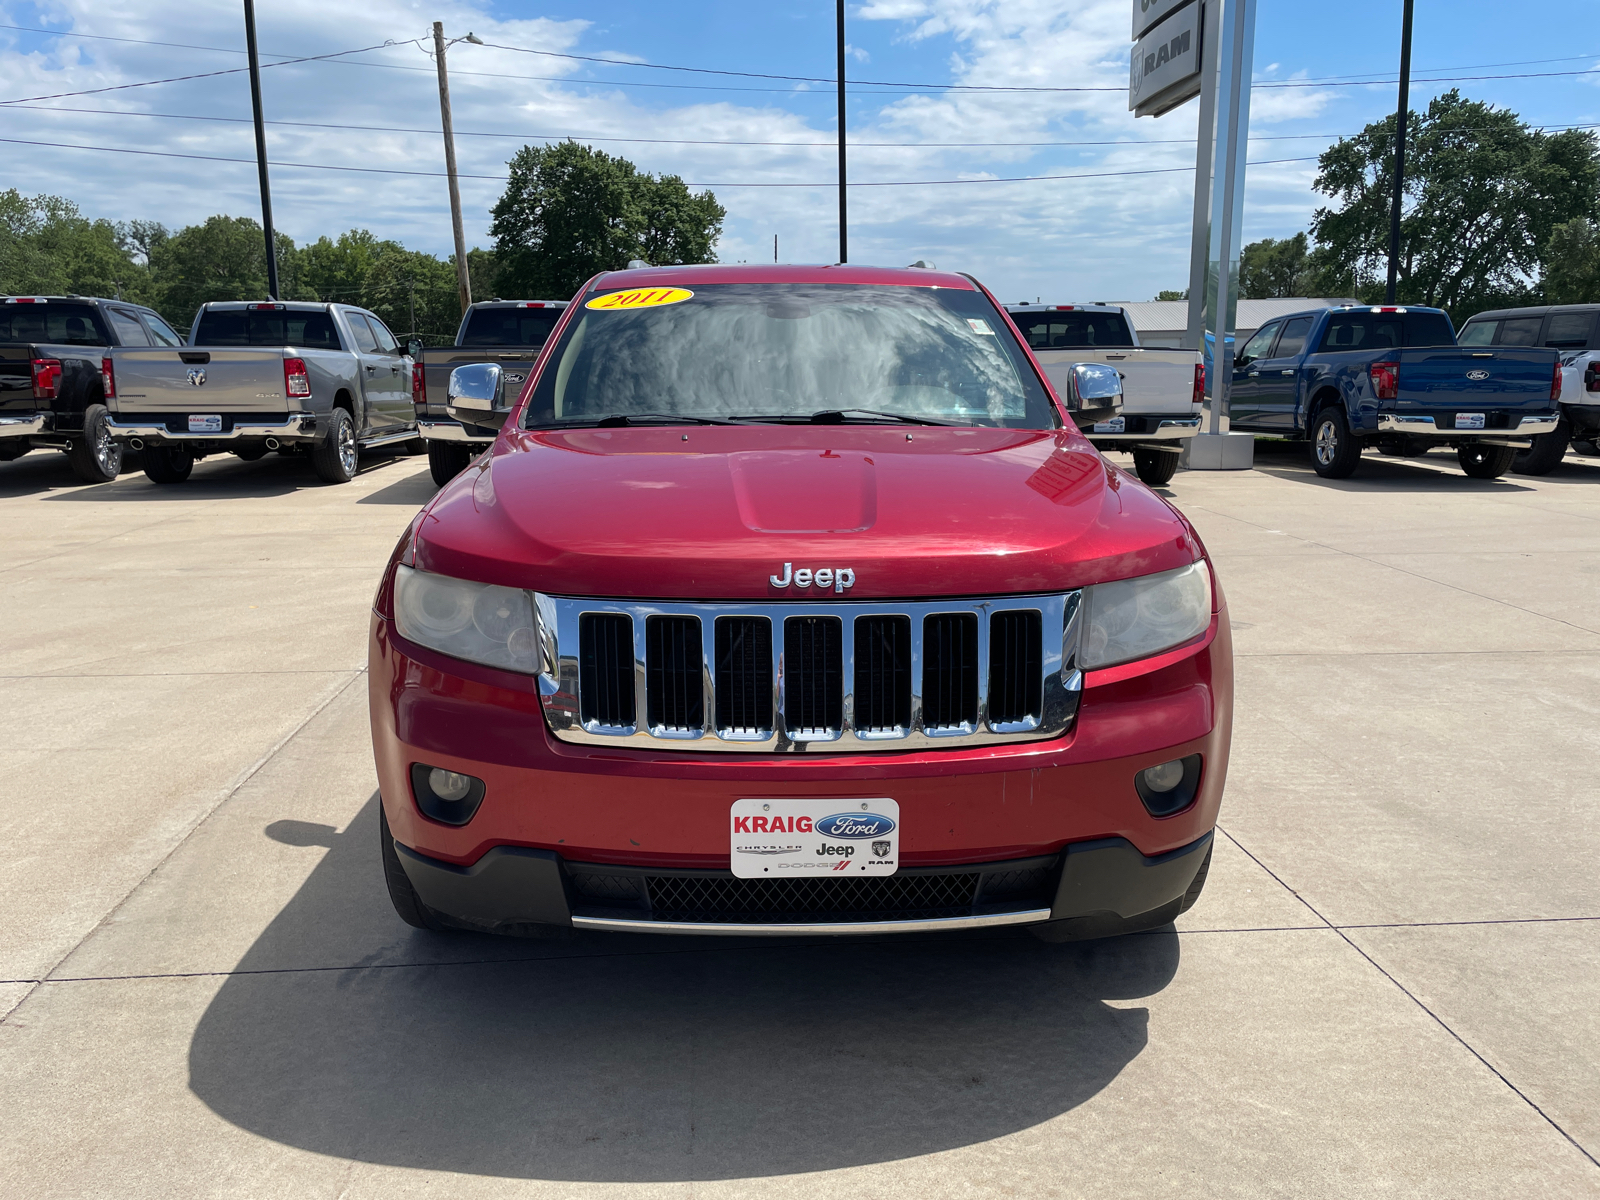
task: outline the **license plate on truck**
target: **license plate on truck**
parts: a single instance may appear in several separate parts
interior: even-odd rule
[[[222,419],[220,414],[189,414],[188,419],[188,432],[193,433],[222,433]]]
[[[1126,422],[1124,417],[1118,416],[1102,422],[1093,423],[1093,433],[1121,434],[1125,432]]]
[[[892,876],[898,868],[899,810],[896,800],[880,799],[739,799],[731,806],[730,825],[732,873],[739,878],[764,879],[805,877]]]
[[[1460,430],[1483,430],[1485,426],[1485,413],[1455,413],[1455,429]]]

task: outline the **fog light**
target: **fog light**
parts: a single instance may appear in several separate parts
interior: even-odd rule
[[[1138,771],[1134,778],[1135,789],[1148,812],[1155,817],[1171,816],[1189,807],[1196,799],[1201,776],[1202,755],[1193,754],[1177,760],[1173,760]]]
[[[1143,781],[1148,789],[1156,793],[1167,793],[1178,787],[1183,782],[1184,768],[1183,760],[1174,760],[1146,769],[1142,774]],[[443,773],[436,770],[434,774],[435,779]],[[450,778],[461,779],[459,775]]]
[[[471,790],[472,777],[440,768],[433,768],[428,775],[429,788],[440,799],[451,802],[456,802],[466,799]],[[1179,772],[1177,778],[1181,778],[1181,764],[1173,763],[1165,766],[1177,767]],[[1157,790],[1169,790],[1176,783],[1163,786],[1157,786]],[[1154,771],[1166,769],[1162,767],[1145,772],[1148,777]]]
[[[428,818],[447,825],[464,825],[472,819],[482,802],[486,789],[483,781],[470,775],[415,762],[410,769],[411,786],[418,809]]]

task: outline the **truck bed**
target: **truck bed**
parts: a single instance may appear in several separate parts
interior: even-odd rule
[[[1124,386],[1123,412],[1130,415],[1143,414],[1186,415],[1199,409],[1193,403],[1195,368],[1200,362],[1199,351],[1178,349],[1091,347],[1034,350],[1033,352],[1058,392],[1066,386],[1066,376],[1071,364],[1081,362],[1103,363],[1114,367],[1122,374]]]

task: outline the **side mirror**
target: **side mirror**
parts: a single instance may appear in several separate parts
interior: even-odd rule
[[[498,428],[502,427],[508,414],[502,399],[503,386],[501,366],[496,363],[473,363],[456,368],[451,372],[447,388],[446,409],[451,417],[466,424]]]
[[[1123,388],[1121,373],[1109,365],[1097,363],[1073,363],[1069,370],[1066,404],[1069,410],[1076,412],[1094,410],[1121,411]]]
[[[424,347],[421,339],[413,336],[405,345],[405,353],[416,361],[420,361]]]

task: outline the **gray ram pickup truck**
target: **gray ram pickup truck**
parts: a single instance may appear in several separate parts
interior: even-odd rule
[[[414,388],[418,429],[427,442],[431,473],[441,487],[466,467],[473,457],[493,442],[499,428],[465,424],[449,415],[446,405],[449,375],[455,368],[467,364],[489,362],[501,365],[501,385],[507,402],[514,401],[548,337],[568,305],[568,301],[496,299],[471,305],[462,319],[454,346],[422,350]]]
[[[209,454],[230,453],[250,462],[270,452],[308,455],[320,479],[336,484],[354,478],[360,451],[417,439],[411,392],[412,358],[374,314],[349,305],[305,302],[213,302],[200,307],[187,345],[171,349],[110,349],[116,384],[108,427],[112,439],[142,452],[145,474],[155,483],[172,484],[187,480],[195,461]]]

